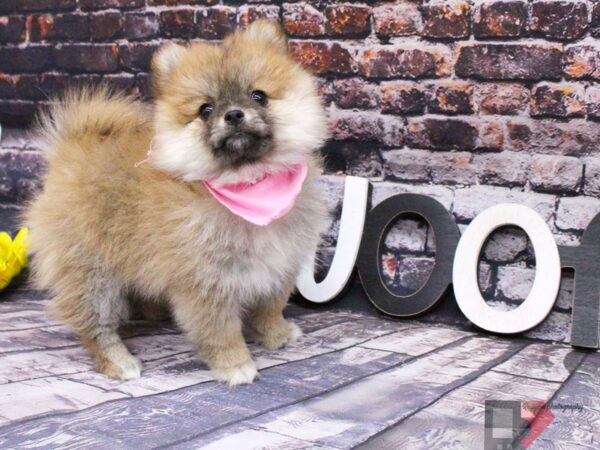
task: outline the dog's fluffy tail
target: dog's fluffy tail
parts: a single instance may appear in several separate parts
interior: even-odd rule
[[[51,159],[68,142],[87,140],[94,138],[104,139],[125,130],[129,130],[133,127],[141,126],[147,119],[142,106],[132,97],[111,92],[108,88],[68,90],[60,99],[53,101],[48,109],[37,116],[36,123],[36,146],[44,151],[46,158]]]

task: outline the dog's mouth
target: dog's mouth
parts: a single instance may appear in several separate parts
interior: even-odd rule
[[[250,132],[244,131],[238,131],[225,138],[221,147],[225,150],[231,152],[245,152],[249,151],[255,147],[259,144],[260,137]]]
[[[269,135],[261,135],[251,130],[237,130],[222,139],[217,146],[213,146],[213,152],[216,158],[226,165],[233,167],[238,167],[242,165],[259,161],[264,156],[268,153],[271,147],[271,140]]]

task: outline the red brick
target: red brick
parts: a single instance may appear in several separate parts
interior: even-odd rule
[[[546,83],[535,86],[532,91],[531,102],[531,116],[568,117],[580,117],[585,115],[584,91],[583,86],[562,84],[553,84]]]
[[[144,0],[79,0],[80,7],[84,10],[92,10],[112,8],[135,8],[144,6]]]
[[[75,14],[66,14],[54,16],[54,24],[53,28],[54,32],[54,39],[75,40],[85,40],[89,39],[90,33],[89,19],[87,15]]]
[[[373,20],[375,33],[382,38],[413,35],[420,33],[422,28],[422,21],[421,14],[416,3],[405,1],[404,2],[391,5],[385,5],[379,6],[373,9]]]
[[[378,107],[378,90],[376,85],[366,82],[359,78],[351,78],[347,79],[336,80],[333,82],[334,100],[337,106],[342,108],[372,109]]]
[[[469,21],[470,7],[468,2],[461,0],[443,0],[423,6],[423,16],[424,22],[423,35],[434,38],[460,38],[469,36]]]
[[[421,85],[413,82],[399,81],[390,81],[388,82],[382,82],[380,86],[380,93],[381,111],[385,113],[390,113],[407,115],[414,114],[420,114],[424,113],[426,105],[426,98],[425,93]]]
[[[237,15],[235,9],[228,7],[219,6],[211,8],[197,11],[196,18],[196,36],[206,39],[221,39],[227,34],[231,32],[235,29]]]
[[[52,47],[44,45],[38,45],[34,46],[29,46],[22,48],[16,48],[0,47],[0,72],[12,73],[27,72],[25,73],[39,72],[49,67],[52,62]]]
[[[493,1],[477,4],[473,13],[473,32],[476,37],[515,37],[522,36],[526,30],[528,13],[526,1]]]
[[[81,14],[60,14],[55,16],[48,15],[36,16],[32,16],[31,21],[31,26],[30,39],[33,41],[48,40],[88,40],[90,36],[89,16]]]
[[[39,84],[38,76],[33,74],[11,75],[0,74],[0,98],[15,99],[23,99],[34,100],[40,98],[45,98],[45,95]]]
[[[16,16],[10,16],[6,17],[0,17],[0,44],[7,43],[14,43],[24,41],[26,36],[26,22],[24,17]]]
[[[30,16],[30,41],[67,40],[88,40],[90,36],[90,31],[89,16],[80,14],[67,14],[51,15],[47,14],[38,16]]]
[[[17,93],[16,85],[20,75],[9,75],[0,73],[0,99],[12,99],[16,97]]]
[[[458,119],[442,119],[426,117],[420,118],[410,119],[407,128],[406,142],[409,147],[424,148],[439,150],[472,150],[476,148],[478,133],[475,127],[466,121]]]
[[[103,76],[103,82],[109,86],[113,89],[127,93],[131,93],[134,87],[135,83],[135,75],[126,73],[119,74],[111,74]]]
[[[431,93],[428,102],[428,110],[431,113],[446,114],[473,114],[473,90],[471,86],[463,83],[449,82],[443,83],[431,86]]]
[[[113,40],[122,36],[123,21],[122,14],[117,12],[107,12],[91,15],[90,18],[90,33],[93,40]]]
[[[375,112],[354,112],[346,110],[338,110],[331,113],[330,118],[331,127],[334,139],[339,140],[349,140],[367,142],[373,142],[384,146],[393,147],[401,147],[403,143],[403,123],[400,117],[381,115]]]
[[[151,76],[147,73],[137,73],[136,76],[136,84],[135,88],[139,96],[143,99],[147,99],[151,98],[152,94],[152,87]]]
[[[147,13],[129,13],[124,16],[124,33],[126,38],[132,40],[156,37],[159,31],[159,23],[158,16],[151,12]]]
[[[507,141],[505,145],[507,149],[534,153],[557,154],[572,156],[583,156],[598,153],[598,144],[600,140],[600,128],[597,123],[590,122],[574,121],[564,123],[553,120],[511,119],[507,124]]]
[[[177,10],[167,10],[160,13],[160,29],[162,36],[169,38],[186,38],[188,39],[192,37],[194,32],[194,9],[179,9]]]
[[[476,150],[485,150],[496,151],[503,150],[504,144],[505,125],[503,121],[500,121],[491,119],[489,120],[476,120],[472,123],[476,128],[478,132],[478,138],[476,142]]]
[[[28,18],[30,33],[30,41],[34,42],[46,40],[53,39],[55,35],[54,26],[54,17],[50,15],[41,15],[37,16],[29,16]]]
[[[149,6],[177,6],[194,4],[209,5],[214,5],[220,2],[217,0],[147,0]],[[89,1],[95,1],[91,0]]]
[[[67,74],[51,73],[44,73],[39,76],[39,87],[48,98],[51,98],[63,93],[69,84],[69,77]]]
[[[96,73],[92,74],[83,74],[79,74],[71,75],[70,80],[70,85],[77,89],[82,88],[86,88],[98,86],[101,84],[102,76]]]
[[[515,79],[524,80],[557,79],[562,77],[562,54],[561,47],[556,45],[488,44],[470,44],[461,44],[455,69],[458,76],[480,79]]]
[[[442,77],[450,74],[450,55],[446,47],[422,47],[394,45],[365,48],[359,64],[360,73],[368,77],[383,78],[396,77],[409,78]]]
[[[115,44],[64,44],[55,48],[54,56],[57,67],[67,70],[96,73],[114,72],[119,67],[117,45]]]
[[[530,29],[533,33],[547,38],[558,39],[575,39],[581,37],[587,29],[588,23],[588,14],[585,2],[577,1],[553,1],[537,1],[533,3]]]
[[[337,171],[342,170],[348,175],[359,176],[369,178],[381,178],[383,174],[383,166],[380,153],[377,149],[371,146],[367,147],[361,142],[356,143],[354,142],[335,142],[328,145],[325,150],[325,160],[335,159],[335,168]]]
[[[137,42],[125,44],[119,46],[119,52],[120,64],[127,69],[135,71],[148,71],[150,67],[151,58],[155,50],[158,48],[159,44],[155,43]]]
[[[322,100],[325,105],[329,105],[333,100],[333,91],[332,82],[331,82],[325,78],[316,78],[317,92],[319,96]]]
[[[481,114],[500,115],[514,115],[522,113],[526,110],[529,103],[530,95],[530,91],[525,86],[514,83],[487,83],[478,85],[476,89],[479,106],[479,110]]]
[[[32,101],[10,100],[0,100],[0,122],[4,125],[21,125],[30,123],[37,109],[36,107],[36,103]],[[9,201],[14,200],[14,198],[10,198]]]
[[[45,97],[44,92],[40,90],[39,85],[39,80],[37,74],[24,74],[19,76],[16,85],[16,98],[27,100],[43,100]]]
[[[325,34],[324,19],[324,15],[313,6],[308,4],[283,4],[283,25],[287,33],[292,36],[309,37],[319,36]]]
[[[600,45],[585,45],[575,45],[566,49],[564,60],[564,72],[567,78],[577,79],[586,78],[592,78],[600,81]]]
[[[16,0],[3,0],[0,4],[0,14],[10,14],[15,12],[16,8]]]
[[[248,25],[256,20],[261,18],[278,21],[279,19],[279,6],[265,5],[250,6],[244,5],[239,8],[238,21],[238,25],[242,28],[246,28]]]
[[[326,24],[327,33],[334,36],[348,36],[368,34],[370,30],[370,10],[367,6],[345,5],[335,5],[326,8],[325,15],[327,19]]]
[[[74,10],[76,7],[76,0],[18,0],[16,3],[16,7],[17,11],[29,12],[34,11],[61,11]]]
[[[290,52],[296,60],[309,70],[317,74],[332,73],[349,73],[353,71],[354,63],[354,58],[348,49],[337,43],[331,43],[311,41],[293,41],[289,43]]]

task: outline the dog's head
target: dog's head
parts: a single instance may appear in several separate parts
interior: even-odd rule
[[[156,167],[174,174],[186,181],[218,178],[222,182],[249,181],[269,172],[300,162],[321,146],[327,135],[325,114],[312,77],[295,62],[288,53],[285,35],[277,23],[260,20],[254,23],[246,30],[229,35],[221,44],[195,43],[187,47],[169,43],[160,48],[153,59],[152,66],[156,95],[155,132],[151,161]]]

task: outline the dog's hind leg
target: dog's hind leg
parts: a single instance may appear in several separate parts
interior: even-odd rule
[[[57,294],[53,300],[53,305],[61,317],[76,328],[81,337],[83,345],[88,349],[99,371],[112,378],[126,380],[140,377],[142,368],[140,361],[129,352],[118,333],[119,324],[129,318],[129,305],[125,297],[124,289],[121,283],[109,275],[95,269],[85,271],[81,270],[69,271],[69,278],[63,278],[57,289]]]

